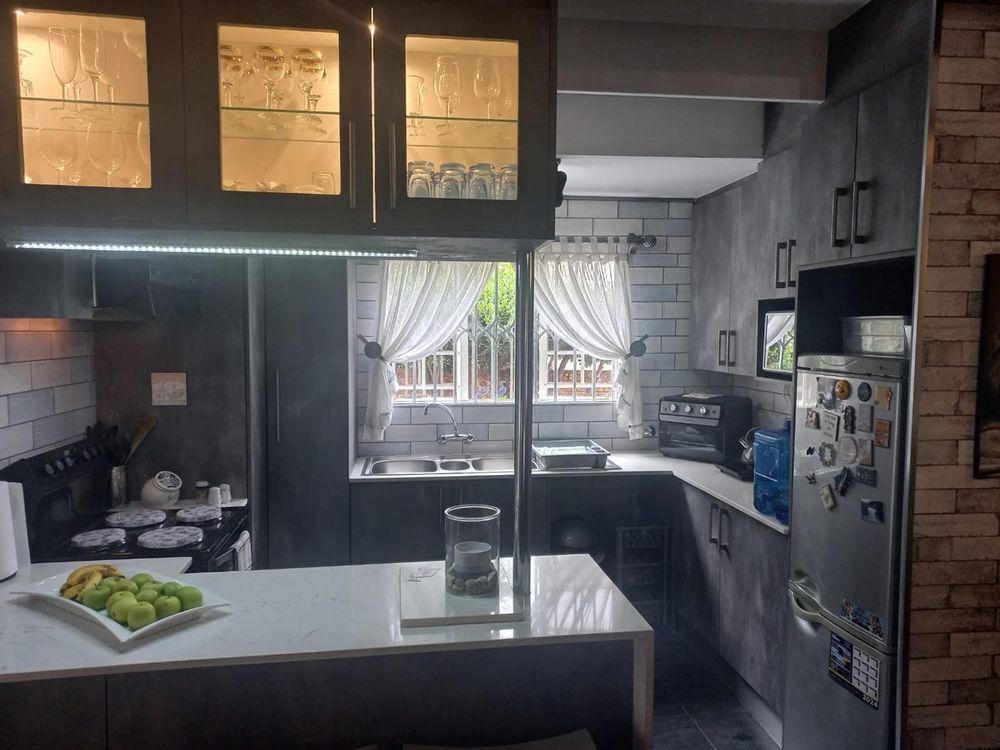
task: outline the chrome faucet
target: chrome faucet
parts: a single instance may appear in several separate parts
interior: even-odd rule
[[[453,433],[438,435],[437,442],[442,445],[452,442],[460,442],[467,444],[473,442],[475,438],[472,434],[462,433],[459,432],[458,424],[453,412],[448,406],[438,403],[430,403],[425,406],[423,413],[425,416],[433,406],[444,410],[451,420],[453,425]]]

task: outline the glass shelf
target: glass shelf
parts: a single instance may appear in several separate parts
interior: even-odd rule
[[[221,112],[221,134],[223,139],[276,140],[289,143],[303,142],[340,144],[340,116],[339,112],[293,110],[235,107],[222,107]]]

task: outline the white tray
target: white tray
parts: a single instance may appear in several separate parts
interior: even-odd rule
[[[135,631],[114,621],[105,611],[98,612],[76,601],[62,597],[58,591],[66,579],[66,573],[40,580],[23,588],[9,591],[10,595],[23,595],[46,602],[58,608],[103,627],[121,643],[126,643],[157,634],[179,625],[197,620],[207,611],[229,605],[229,601],[203,590],[203,605],[194,609],[186,610],[159,620]],[[145,571],[137,569],[120,568],[127,578],[141,572],[150,572],[157,578],[155,571]]]

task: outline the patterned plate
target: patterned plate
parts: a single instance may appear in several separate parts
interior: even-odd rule
[[[218,521],[222,516],[222,512],[220,508],[211,506],[201,506],[197,507],[185,508],[177,511],[176,516],[178,522],[197,524],[203,524]]]
[[[74,535],[71,539],[71,546],[82,549],[89,549],[124,544],[126,536],[124,529],[118,528],[103,528],[84,532]]]
[[[166,515],[163,511],[155,510],[136,510],[132,511],[121,511],[108,514],[106,518],[106,522],[109,526],[123,528],[138,528],[148,526],[158,525],[166,519]]]
[[[143,533],[137,539],[139,546],[151,549],[170,549],[182,547],[202,542],[203,536],[202,529],[191,526],[173,526],[171,527],[151,530]]]

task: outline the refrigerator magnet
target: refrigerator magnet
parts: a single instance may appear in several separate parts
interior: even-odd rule
[[[840,400],[845,400],[850,396],[851,388],[850,382],[844,379],[836,380],[834,391],[836,398]]]
[[[855,467],[855,477],[857,482],[870,486],[876,486],[877,478],[877,471],[873,468],[862,466]]]
[[[807,428],[816,429],[820,429],[820,420],[819,413],[815,409],[807,408],[805,416],[804,425]]]
[[[832,443],[823,442],[820,445],[818,452],[819,458],[823,466],[827,467],[831,467],[835,465],[837,456],[837,451],[835,447]]]
[[[892,389],[888,386],[876,386],[874,404],[879,409],[887,410],[891,408],[892,394]]]
[[[838,440],[840,417],[836,412],[824,411],[821,414],[822,433],[833,440]]]
[[[843,413],[843,430],[845,433],[852,434],[856,432],[856,409],[852,406],[845,406]]]
[[[880,501],[876,501],[862,498],[861,503],[861,515],[863,521],[871,523],[884,523],[884,504]]]
[[[824,484],[819,490],[819,498],[825,509],[829,511],[833,509],[836,505],[836,501],[833,490],[829,484]]]
[[[858,446],[855,438],[848,436],[843,436],[838,443],[838,449],[840,464],[846,466],[852,464],[857,460]]]
[[[857,392],[858,399],[863,402],[869,401],[872,395],[872,389],[870,384],[866,382],[863,382],[859,384]]]
[[[891,421],[886,419],[874,419],[874,442],[875,446],[883,448],[889,448],[891,443]]]
[[[838,495],[845,496],[852,482],[852,476],[850,470],[845,466],[836,476],[834,480],[834,486]]]
[[[857,452],[857,463],[866,466],[873,466],[873,447],[871,439],[863,438],[856,439],[858,451]]]
[[[857,431],[869,433],[873,431],[873,406],[869,404],[860,404],[857,409]]]

